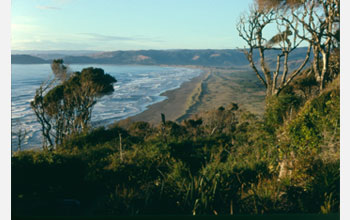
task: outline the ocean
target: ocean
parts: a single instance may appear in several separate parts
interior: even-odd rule
[[[102,68],[107,73],[115,77],[119,81],[113,85],[115,90],[111,95],[100,98],[94,107],[92,114],[92,124],[94,127],[99,126],[105,126],[142,112],[147,109],[148,106],[166,99],[166,97],[159,95],[164,92],[180,87],[183,82],[188,81],[201,73],[201,69],[195,69],[175,67],[145,66],[113,65],[88,64],[80,65],[77,64],[73,65],[69,65],[70,71],[80,71],[84,68],[89,67]],[[17,150],[19,131],[26,132],[25,138],[22,144],[22,149],[37,148],[41,148],[42,137],[40,131],[40,124],[38,123],[34,113],[30,106],[30,102],[33,98],[35,94],[35,90],[44,82],[54,77],[49,64],[11,64],[11,144],[12,150]]]

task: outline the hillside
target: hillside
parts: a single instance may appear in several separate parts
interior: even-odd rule
[[[42,60],[41,63],[49,63],[53,58],[63,58],[64,62],[70,64],[115,64],[124,65],[128,64],[149,65],[195,65],[202,66],[225,67],[247,67],[249,64],[243,52],[239,49],[215,50],[209,49],[207,50],[147,50],[125,51],[102,52],[83,55],[70,55],[73,53],[60,54],[56,57],[51,54],[49,55],[44,52],[38,53],[32,51],[27,55],[12,55],[12,63],[20,64],[37,63],[36,59],[41,59],[37,57],[50,57],[50,59]],[[304,58],[306,48],[299,48],[290,55],[290,61],[297,63]],[[266,57],[274,57],[271,61],[271,67],[273,67],[274,58],[278,51],[277,50],[268,52]],[[255,59],[258,60],[257,52]],[[22,58],[25,56],[27,59]]]
[[[38,64],[49,63],[49,61],[42,59],[41,58],[29,55],[11,55],[11,63],[14,64]]]

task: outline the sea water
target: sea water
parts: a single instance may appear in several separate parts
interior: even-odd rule
[[[164,100],[166,97],[159,95],[163,92],[177,88],[184,82],[189,80],[199,75],[202,70],[196,69],[173,67],[147,66],[109,65],[91,64],[79,65],[78,64],[69,66],[70,71],[80,71],[84,68],[90,67],[101,68],[107,73],[115,77],[118,82],[114,84],[114,91],[111,95],[105,96],[99,99],[93,109],[92,116],[92,125],[95,126],[107,125],[142,112],[150,105]],[[36,89],[44,82],[53,78],[53,75],[49,64],[31,64],[27,65],[17,64],[11,64],[11,130],[12,134],[11,139],[12,150],[16,150],[18,143],[18,135],[20,130],[26,135],[22,144],[22,148],[38,148],[41,146],[42,138],[40,130],[40,124],[38,123],[34,113],[30,106],[30,102],[34,97]]]

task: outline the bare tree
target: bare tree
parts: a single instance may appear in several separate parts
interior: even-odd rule
[[[272,10],[280,12],[282,11],[286,14],[293,15],[293,20],[286,17],[281,17],[284,21],[288,23],[293,31],[302,39],[312,45],[312,50],[314,57],[312,64],[313,72],[317,81],[318,81],[320,91],[322,91],[325,85],[327,78],[327,74],[331,74],[329,68],[331,68],[330,62],[332,59],[331,54],[334,49],[340,47],[340,0],[256,0],[259,10]],[[304,31],[300,31],[300,25]]]
[[[44,102],[44,95],[47,91],[52,85],[53,81],[49,81],[47,82],[42,84],[36,91],[36,93],[33,100],[30,104],[37,118],[37,119],[41,126],[41,130],[43,138],[43,149],[46,150],[51,150],[53,146],[51,131],[52,128],[51,121],[52,118],[47,114],[47,106]]]
[[[304,59],[296,69],[289,71],[290,70],[288,61],[290,53],[296,49],[300,45],[303,40],[298,37],[297,32],[292,32],[288,23],[281,18],[282,14],[272,8],[259,8],[257,4],[250,8],[249,14],[241,16],[241,17],[237,25],[237,29],[241,38],[245,41],[248,46],[249,47],[243,50],[253,70],[266,89],[266,97],[278,95],[303,69],[309,60],[310,55],[311,45],[308,48]],[[277,51],[276,64],[276,69],[271,71],[265,58],[265,56],[267,51],[273,51]],[[267,26],[272,26],[279,31],[269,40],[265,39],[264,32],[267,28]],[[258,52],[261,70],[258,69],[256,61],[254,59],[254,52]],[[283,58],[283,70],[281,70],[281,64]],[[278,80],[281,75],[280,81]]]
[[[11,131],[11,134],[16,136],[17,138],[17,151],[21,151],[23,143],[27,140],[28,136],[28,130],[25,130],[27,129],[20,127],[23,125],[19,124],[18,123],[19,129],[18,127],[17,131]]]
[[[315,77],[319,84],[320,90],[322,91],[325,85],[326,75],[329,71],[330,54],[333,49],[340,46],[339,30],[340,16],[340,0],[304,0],[303,3],[299,7],[291,9],[294,19],[303,26],[307,33],[306,35],[301,35],[297,30],[299,28],[285,18],[284,20],[289,23],[292,28],[297,33],[299,37],[311,44],[314,56],[312,64]]]

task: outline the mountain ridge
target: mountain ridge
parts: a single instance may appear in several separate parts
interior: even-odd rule
[[[248,66],[249,64],[242,50],[238,49],[203,49],[199,50],[185,49],[179,49],[175,50],[136,50],[120,51],[98,52],[86,52],[86,54],[80,55],[72,55],[72,53],[61,54],[53,53],[45,54],[45,52],[41,54],[32,50],[29,54],[13,54],[11,64],[17,64],[44,63],[51,63],[52,59],[62,58],[66,64],[111,64],[126,65],[130,64],[147,65],[193,65],[219,67]],[[290,54],[290,61],[299,61],[305,58],[306,48],[298,48]],[[272,64],[275,62],[275,57],[279,51],[278,50],[268,51],[266,55],[268,62]],[[255,54],[254,60],[258,61],[258,53]]]

